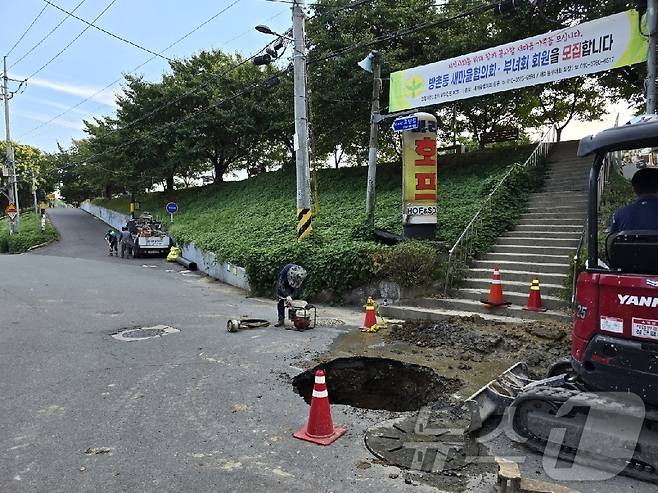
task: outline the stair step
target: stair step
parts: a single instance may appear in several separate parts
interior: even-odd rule
[[[502,271],[506,272],[515,271],[525,271],[529,272],[538,271],[544,273],[553,273],[565,275],[568,271],[569,263],[549,262],[537,262],[514,260],[505,260],[507,261],[483,259],[484,260],[476,260],[471,263],[473,268],[480,268],[492,270],[496,267],[500,267]]]
[[[571,257],[568,254],[560,255],[533,253],[488,253],[483,256],[483,260],[487,260],[503,262],[508,261],[517,261],[529,263],[539,262],[540,263],[550,263],[568,265]]]
[[[486,320],[508,323],[531,323],[537,319],[526,318],[526,319],[514,316],[495,315],[488,313],[476,313],[468,311],[445,309],[417,307],[401,305],[389,305],[380,307],[380,312],[383,316],[395,319],[408,320],[440,321],[455,317],[470,317],[475,314]],[[516,312],[509,312],[513,314]]]
[[[529,206],[536,208],[551,209],[558,203],[565,207],[578,208],[581,210],[586,210],[588,204],[587,200],[574,197],[561,197],[557,196],[551,198],[541,197],[533,198],[532,196],[528,202]]]
[[[587,181],[579,177],[574,177],[569,179],[557,179],[545,180],[543,188],[543,192],[549,191],[555,189],[559,190],[563,189],[567,189],[570,187],[575,187],[579,189],[586,190],[588,186]]]
[[[542,224],[518,224],[515,229],[517,231],[552,231],[559,232],[561,231],[582,233],[582,225],[577,224],[571,225]]]
[[[549,218],[533,216],[527,217],[523,214],[518,224],[522,225],[529,224],[556,225],[562,225],[566,226],[577,225],[583,226],[583,220],[578,218],[574,219],[566,218]]]
[[[570,184],[568,185],[558,186],[552,185],[545,187],[544,190],[546,192],[570,192],[568,193],[577,192],[582,192],[586,191],[588,186],[585,184],[581,185],[575,184]]]
[[[551,210],[545,209],[541,210],[530,210],[522,215],[524,217],[551,218],[562,218],[579,219],[586,218],[587,211],[573,208],[573,210],[567,209]]]
[[[428,298],[414,299],[414,306],[390,305],[386,307],[380,307],[380,312],[386,316],[403,319],[434,320],[432,317],[436,310],[445,310],[460,311],[469,314],[481,314],[493,316],[507,316],[531,320],[542,320],[551,319],[569,322],[571,316],[567,311],[557,310],[549,310],[545,312],[534,312],[522,310],[522,305],[512,305],[506,308],[492,308],[480,302],[471,299],[455,298],[440,299]]]
[[[531,255],[533,256],[538,254],[545,255],[574,255],[576,251],[576,247],[562,246],[548,246],[540,244],[538,245],[504,245],[496,244],[490,252],[495,254],[504,253],[514,254],[520,256]]]
[[[566,279],[566,274],[553,273],[547,272],[542,272],[538,270],[531,270],[527,271],[521,270],[505,270],[501,270],[501,276],[504,284],[510,281],[521,282],[530,287],[530,282],[535,278],[539,279],[541,283],[546,282],[550,284],[563,285]],[[479,279],[492,278],[493,273],[493,269],[477,268],[470,268],[467,275]]]
[[[545,177],[544,183],[566,183],[571,181],[578,180],[587,183],[588,181],[588,174],[584,172],[579,171],[575,172],[573,171],[569,171],[551,170]]]
[[[556,190],[558,191],[546,192],[541,192],[530,194],[529,202],[531,205],[540,202],[551,205],[574,206],[576,205],[587,204],[587,196],[579,190]]]
[[[523,292],[525,289],[529,293],[532,280],[526,282],[507,279],[507,275],[503,275],[502,283],[505,294],[510,289],[515,292]],[[491,284],[491,279],[481,278],[468,278],[463,280],[459,287],[474,289],[485,290],[488,294]],[[564,286],[560,284],[543,283],[540,278],[540,287],[542,299],[546,296],[550,296],[559,297],[564,291]]]
[[[582,227],[580,231],[558,231],[554,230],[548,231],[528,230],[524,231],[509,231],[502,234],[501,237],[534,238],[538,238],[571,239],[579,240],[582,233]]]
[[[587,211],[587,207],[582,207],[578,205],[556,205],[549,207],[537,207],[533,205],[527,208],[528,213],[540,213],[550,211],[555,211],[551,213],[559,214],[563,213],[567,214],[582,213],[586,215]]]
[[[550,172],[555,171],[553,170],[578,171],[589,172],[592,162],[588,160],[579,160],[565,159],[561,160],[552,159],[546,162],[546,164]]]
[[[579,238],[565,238],[536,237],[536,234],[529,237],[509,236],[500,236],[493,247],[504,246],[520,246],[524,245],[536,247],[538,245],[543,245],[548,248],[555,247],[568,247],[575,252],[575,250],[578,246]]]
[[[539,192],[535,192],[530,194],[531,198],[534,197],[544,197],[565,196],[574,196],[573,192],[568,191],[560,192],[546,192],[543,191]],[[585,193],[575,195],[580,198],[587,199],[587,193]]]
[[[482,299],[487,299],[489,292],[489,287],[480,289],[466,288],[461,288],[456,290],[456,297],[460,298],[471,299],[478,301]],[[528,291],[524,292],[516,291],[512,291],[504,289],[504,300],[516,305],[523,306],[527,305],[529,294],[529,286]],[[541,294],[542,301],[545,307],[551,309],[559,309],[564,307],[568,304],[564,299],[554,296]]]

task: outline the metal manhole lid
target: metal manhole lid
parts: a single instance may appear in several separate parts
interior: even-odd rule
[[[364,437],[366,446],[374,455],[388,464],[393,465],[409,470],[414,470],[426,472],[437,472],[463,469],[467,450],[471,453],[473,445],[463,433],[462,429],[449,428],[435,429],[423,429],[415,415],[410,417],[393,419],[374,426],[367,430]]]
[[[169,334],[181,332],[179,330],[169,326],[163,325],[158,325],[150,327],[138,327],[122,329],[111,336],[119,341],[131,342],[144,340],[163,336]]]

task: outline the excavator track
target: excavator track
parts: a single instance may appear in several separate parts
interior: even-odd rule
[[[654,409],[647,410],[594,392],[585,392],[559,387],[537,386],[528,389],[518,395],[510,409],[511,425],[516,435],[515,440],[522,442],[531,449],[541,454],[547,453],[562,460],[601,470],[615,472],[642,481],[658,484],[658,412]],[[635,446],[632,459],[625,460],[605,455],[605,451],[624,448],[624,438],[611,434],[602,437],[598,453],[578,449],[583,429],[581,425],[587,420],[589,410],[594,408],[612,416],[626,416],[630,418],[644,417],[644,421],[638,442]],[[554,428],[566,428],[566,432],[557,454],[552,453],[557,447],[548,447],[550,430]],[[566,414],[560,417],[557,412],[563,404],[570,399],[576,405]]]

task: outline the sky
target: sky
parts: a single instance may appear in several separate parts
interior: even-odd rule
[[[29,78],[26,87],[11,100],[11,126],[12,140],[32,145],[48,152],[55,151],[58,143],[67,148],[72,139],[84,137],[82,120],[113,114],[115,94],[121,90],[120,81],[103,90],[126,73],[142,74],[146,80],[156,81],[168,70],[168,62],[152,55],[97,30],[72,17],[48,5],[17,45],[13,46],[46,5],[45,0],[0,0],[3,22],[0,32],[0,52],[8,54],[9,77],[16,79]],[[282,1],[254,0],[49,0],[70,12],[78,6],[74,14],[90,22],[107,9],[94,24],[157,53],[224,9],[221,14],[163,54],[170,58],[187,57],[197,52],[214,48],[251,55],[272,39],[254,30],[257,24],[268,24],[274,31],[283,32],[291,26],[290,4]],[[575,122],[569,125],[562,136],[566,139],[577,139],[613,125],[618,112],[622,123],[632,116],[623,103],[609,106],[609,115],[600,122]],[[90,99],[51,122],[52,118],[87,99]],[[4,138],[4,120],[0,119],[2,132]],[[18,83],[11,83],[10,90],[17,88]],[[45,40],[41,40],[56,28]]]
[[[48,5],[30,30],[8,56],[9,77],[19,80],[30,77],[24,90],[10,101],[11,131],[12,140],[32,145],[46,151],[56,151],[58,142],[66,148],[72,139],[83,137],[83,119],[112,114],[114,110],[114,95],[122,89],[120,82],[97,94],[103,88],[150,59],[153,55],[125,43],[91,27],[44,68],[35,73],[70,43],[88,26],[75,18],[69,17],[28,55],[23,57],[68,15]],[[215,48],[249,55],[263,47],[273,38],[255,31],[254,26],[265,23],[278,33],[291,27],[290,4],[263,0],[113,0],[51,0],[55,4],[70,12],[82,2],[74,14],[90,22],[111,4],[110,8],[93,24],[157,53],[224,9],[216,18],[164,53],[168,58],[187,57],[199,51]],[[6,54],[47,4],[42,0],[0,0],[3,23],[0,33],[0,53]],[[152,81],[159,80],[163,73],[168,71],[168,62],[157,57],[134,72]],[[53,122],[37,127],[88,97],[90,99]],[[0,119],[3,139],[5,130],[4,119]],[[11,83],[10,90],[18,88],[18,83]]]

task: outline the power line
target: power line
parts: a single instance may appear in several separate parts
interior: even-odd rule
[[[188,91],[182,95],[162,105],[121,127],[121,129],[125,129],[149,117],[165,108],[170,106],[190,95],[208,86],[213,81],[211,80]],[[263,52],[271,45],[278,41],[274,40],[266,45],[264,48],[253,54],[236,65],[218,74],[211,76],[214,78],[223,78],[225,75],[252,60],[259,54]],[[355,6],[364,4],[373,0],[357,0],[343,7],[337,7],[337,9],[351,8]]]
[[[194,110],[184,117],[179,119],[168,122],[141,134],[138,137],[117,146],[113,146],[111,150],[115,151],[135,143],[147,136],[161,132],[168,127],[182,123],[207,111],[221,106],[246,94],[259,87],[267,87],[268,82],[274,77],[278,77],[290,72],[290,67],[286,67],[273,74],[250,85],[238,92],[219,100],[215,101],[203,108]],[[66,169],[71,166],[78,165],[88,165],[87,161],[94,158],[103,155],[109,151],[105,150],[87,157],[84,161],[72,162],[69,166],[58,168],[61,169]],[[108,133],[112,133],[120,130],[124,130],[127,126],[110,129]],[[105,170],[117,174],[121,172],[111,170]]]
[[[168,107],[197,92],[207,87],[212,83],[224,77],[228,73],[253,60],[257,56],[262,53],[273,44],[277,42],[274,40],[248,58],[246,58],[218,74],[211,74],[212,79],[201,85],[194,87],[176,98],[169,101],[134,120],[131,121],[122,127],[110,131],[124,130],[131,127],[135,124],[157,113],[163,109]]]
[[[72,14],[68,14],[60,22],[39,41],[22,56],[9,67],[11,68],[18,64],[35,50],[39,46],[55,32],[64,22],[70,18]],[[82,0],[73,8],[72,12],[74,12],[87,0]]]
[[[192,89],[181,96],[173,100],[166,103],[135,120],[121,128],[127,128],[144,119],[179,101],[184,98],[208,86],[211,81]],[[41,124],[21,136],[22,137],[48,124],[82,104],[96,95],[110,87],[122,79],[119,79],[109,84],[99,91],[48,121]],[[217,78],[221,78],[229,72],[235,69],[254,58],[265,50],[276,41],[273,41],[251,56],[245,59],[233,67],[213,77]],[[357,0],[344,6],[332,7],[331,12],[352,8],[372,1],[374,0]],[[227,43],[242,36],[250,31],[250,30],[231,39]],[[329,12],[315,14],[314,18],[329,13]],[[150,61],[149,59],[137,68],[141,67]],[[267,20],[277,17],[282,14],[280,13]],[[236,3],[237,1],[227,7],[225,10]],[[43,0],[49,3],[48,0]]]
[[[68,11],[53,3],[48,0],[43,0],[48,4],[63,12],[68,14],[72,17],[88,25],[88,27],[92,27],[110,36],[134,47],[158,57],[160,57],[168,61],[172,60],[159,54],[145,47],[118,35],[111,32],[98,26],[94,25],[95,20],[91,22],[79,17]]]
[[[96,96],[102,93],[114,85],[122,81],[124,77],[122,76],[108,84],[99,90],[58,114],[47,121],[40,124],[31,129],[19,136],[20,139],[57,120]],[[243,0],[234,0],[234,1],[206,20],[170,44],[159,52],[161,54],[167,51],[184,40],[204,26]],[[158,57],[152,56],[144,62],[132,69],[128,74],[135,72]],[[225,45],[252,30],[251,29],[240,35],[224,43]],[[280,15],[280,13],[267,20],[270,20]]]
[[[49,65],[63,53],[78,39],[91,27],[95,27],[92,22],[95,22],[108,10],[112,7],[117,0],[112,0],[93,20],[87,27],[86,27],[55,55],[39,68],[27,77],[28,81],[30,79],[43,70]],[[51,2],[46,2],[49,4]]]
[[[46,9],[47,9],[48,5],[46,4],[37,15],[22,34],[19,38],[9,50],[6,54],[5,56],[9,56],[16,46],[22,41],[25,36],[41,16]]]
[[[493,3],[480,6],[458,14],[449,18],[435,20],[416,27],[381,36],[373,40],[350,47],[345,47],[341,49],[311,60],[307,63],[315,63],[329,59],[338,56],[343,56],[348,53],[369,46],[393,39],[397,39],[419,31],[428,27],[436,27],[455,20],[466,17],[475,13],[481,13],[498,5],[497,3]],[[231,96],[212,104],[207,107],[192,112],[182,119],[171,121],[144,133],[135,139],[120,145],[112,148],[112,150],[116,150],[137,142],[145,136],[161,131],[169,126],[181,123],[199,114],[221,105],[243,95],[253,89],[264,84],[273,77],[276,77],[289,71],[289,67],[274,75],[258,82]],[[149,115],[145,115],[123,127],[118,127],[109,131],[112,132],[125,129]],[[105,150],[95,154],[86,159],[90,159],[104,154],[109,151]],[[173,103],[169,103],[153,110],[156,112]],[[239,66],[251,58],[245,60],[235,67]],[[179,100],[189,94],[187,93],[178,99]],[[71,163],[71,165],[84,163]]]
[[[397,31],[393,33],[381,36],[372,40],[353,45],[346,46],[342,48],[329,53],[318,58],[309,60],[308,63],[317,63],[326,60],[387,41],[398,39],[431,27],[439,27],[459,19],[464,18],[477,13],[482,13],[497,6],[498,2],[481,5],[473,8],[450,17],[439,19],[425,23],[409,29]]]

